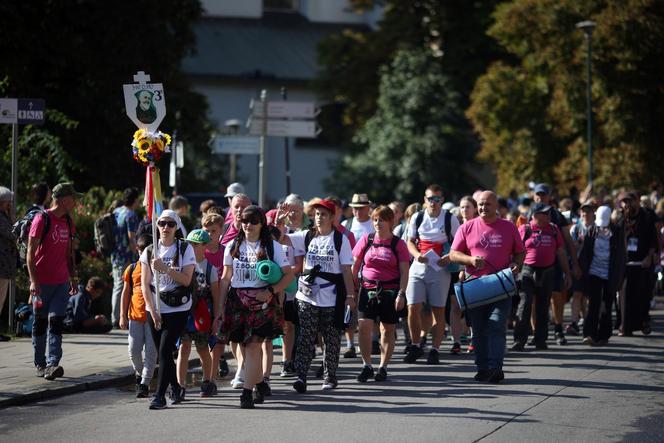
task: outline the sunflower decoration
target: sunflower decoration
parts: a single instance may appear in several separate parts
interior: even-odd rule
[[[132,144],[133,158],[143,166],[147,166],[151,163],[155,163],[159,161],[164,153],[171,153],[170,149],[171,137],[167,134],[160,131],[154,133],[143,129],[139,129],[134,134]]]

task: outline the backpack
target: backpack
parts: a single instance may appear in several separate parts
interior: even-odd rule
[[[116,247],[115,232],[117,225],[116,219],[114,213],[106,213],[94,221],[94,239],[96,250],[105,257],[109,257]]]
[[[21,302],[16,308],[14,312],[16,328],[15,331],[16,336],[20,337],[27,336],[31,336],[32,332],[32,325],[34,320],[34,316],[32,314],[32,309],[31,305]]]
[[[334,246],[337,253],[340,257],[340,255],[343,239],[343,234],[335,228],[333,228],[334,236]],[[310,229],[305,236],[305,256],[310,244],[316,233],[315,229]]]
[[[530,224],[530,222],[529,222],[525,224],[525,231],[522,240],[524,247],[526,242],[532,235],[532,228]],[[558,231],[557,226],[557,225],[552,222],[549,222],[549,225],[552,229],[554,233],[554,239],[557,240]]]
[[[453,237],[451,233],[451,222],[452,212],[445,210],[444,228],[447,240],[451,245]],[[418,231],[423,221],[424,214],[424,210],[417,212],[415,218],[415,239],[419,241],[419,233]]]
[[[48,212],[36,206],[30,208],[22,218],[15,222],[12,228],[12,233],[16,239],[20,266],[27,266],[27,249],[30,231],[32,223],[38,214],[42,214],[45,220],[45,224],[43,230],[40,240],[40,244],[43,243],[50,229],[51,221]],[[72,221],[68,213],[66,216],[66,221],[68,226],[70,238],[71,238],[72,226]]]
[[[364,265],[364,258],[369,248],[373,246],[378,247],[389,247],[392,251],[393,255],[397,261],[397,267],[400,273],[399,264],[399,257],[397,251],[397,245],[400,239],[399,237],[393,235],[390,245],[378,244],[374,245],[375,232],[368,234],[367,243],[365,247],[362,252],[361,259],[359,274],[363,280],[362,272]]]

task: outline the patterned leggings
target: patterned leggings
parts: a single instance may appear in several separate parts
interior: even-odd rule
[[[340,347],[340,336],[341,332],[335,325],[335,307],[318,307],[302,301],[296,300],[300,328],[297,340],[297,351],[294,363],[298,377],[305,380],[315,352],[315,344],[318,333],[322,336],[324,344],[324,373],[326,378],[336,378],[336,371],[339,363]]]

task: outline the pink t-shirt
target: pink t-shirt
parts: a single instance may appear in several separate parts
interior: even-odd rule
[[[238,236],[239,231],[231,221],[231,223],[226,232],[220,241],[221,245],[225,247],[225,246]]]
[[[43,241],[37,249],[35,253],[35,263],[37,280],[39,284],[46,284],[53,285],[69,283],[68,254],[70,235],[66,217],[56,217],[51,210],[47,210],[50,220],[50,224],[48,232]],[[37,214],[32,222],[29,235],[31,237],[37,238],[41,240],[46,221],[45,217],[41,214]],[[75,233],[75,227],[72,220],[71,226],[72,230],[71,236]]]
[[[538,227],[534,221],[530,223],[531,232],[530,236],[525,240],[526,256],[524,264],[537,267],[548,267],[554,265],[556,258],[556,251],[564,245],[561,232],[556,225],[548,224],[544,227]],[[522,239],[525,237],[526,229],[526,225],[519,226],[519,232]]]
[[[486,264],[480,271],[468,265],[466,269],[469,274],[475,276],[480,276],[494,273],[508,267],[511,262],[513,256],[524,251],[523,243],[515,225],[505,219],[497,219],[491,224],[485,223],[481,218],[477,217],[460,226],[455,235],[451,250],[458,251],[471,256],[480,256],[485,258]]]
[[[373,245],[367,251],[364,257],[364,265],[362,269],[362,274],[365,279],[377,281],[387,281],[400,279],[399,262],[410,263],[409,253],[405,242],[401,239],[397,242],[396,249],[398,260],[396,259],[390,246],[392,240],[381,240],[374,236]],[[360,239],[353,249],[353,255],[355,259],[360,260],[368,242],[368,234]],[[363,287],[368,288],[375,288],[376,285],[367,282],[363,282]],[[399,283],[383,286],[390,289],[399,288]]]
[[[207,261],[215,267],[217,271],[220,280],[223,272],[223,267],[224,247],[220,246],[216,252],[212,253],[206,249],[205,253],[205,257]]]

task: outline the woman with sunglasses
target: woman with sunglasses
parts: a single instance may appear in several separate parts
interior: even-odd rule
[[[156,245],[147,247],[141,255],[141,285],[143,294],[153,294],[145,297],[146,309],[150,313],[153,337],[159,353],[159,363],[157,387],[155,396],[150,405],[150,409],[162,409],[166,407],[165,393],[170,382],[172,392],[171,399],[173,404],[180,403],[183,390],[177,381],[175,364],[172,352],[176,342],[185,328],[188,315],[192,305],[190,286],[196,262],[193,249],[185,242],[174,236],[181,223],[178,215],[173,210],[164,210],[158,219],[159,238]],[[158,281],[161,299],[155,300],[154,283],[154,271],[158,272]],[[159,310],[155,310],[158,302]]]
[[[280,305],[282,301],[277,296],[286,288],[293,278],[292,270],[280,244],[273,240],[265,215],[259,207],[252,205],[245,208],[241,214],[241,229],[237,237],[226,248],[224,254],[224,267],[221,283],[221,295],[227,294],[224,304],[224,317],[219,336],[221,343],[237,342],[242,346],[244,358],[245,376],[242,394],[240,398],[240,407],[244,409],[253,409],[255,404],[262,404],[270,386],[263,380],[262,361],[262,342],[281,334],[282,315]],[[257,277],[256,264],[263,260],[273,260],[281,269],[283,276],[276,284],[268,285]]]

